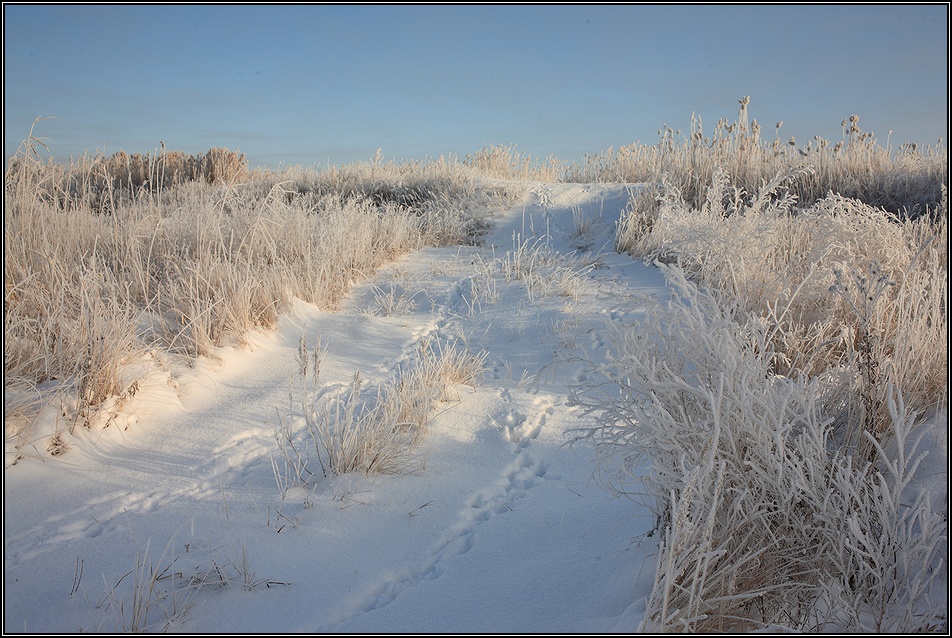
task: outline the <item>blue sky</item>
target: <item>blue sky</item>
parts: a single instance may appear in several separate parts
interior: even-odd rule
[[[841,120],[858,113],[861,128],[896,146],[904,142],[932,144],[948,138],[948,4],[880,6],[794,5],[767,6],[705,5],[450,6],[194,5],[107,6],[93,5],[4,5],[4,153],[8,158],[25,137],[35,116],[56,116],[37,127],[58,162],[89,152],[147,152],[161,144],[195,154],[219,145],[246,153],[253,166],[342,164],[371,158],[378,147],[387,159],[423,159],[472,153],[489,144],[513,146],[538,158],[554,155],[567,161],[634,142],[654,144],[663,125],[688,131],[692,113],[700,114],[709,132],[719,117],[735,117],[740,96],[751,95],[750,113],[770,136],[782,119],[782,137],[841,139]]]

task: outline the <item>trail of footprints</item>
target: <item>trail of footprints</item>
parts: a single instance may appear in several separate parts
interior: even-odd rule
[[[531,488],[543,481],[548,470],[547,462],[531,454],[530,444],[543,430],[548,416],[554,413],[555,405],[550,397],[538,396],[532,400],[533,408],[528,416],[512,406],[513,400],[509,390],[502,390],[499,394],[507,406],[492,418],[501,436],[512,444],[513,459],[503,470],[495,482],[471,495],[455,521],[435,543],[421,561],[384,574],[364,591],[356,596],[339,616],[324,629],[331,630],[360,615],[389,605],[403,592],[422,581],[437,579],[447,568],[447,561],[471,550],[476,544],[478,530],[497,516],[516,511],[519,503]]]
[[[400,595],[422,581],[436,579],[447,570],[451,559],[466,553],[475,547],[480,528],[495,518],[515,511],[531,489],[545,480],[549,468],[547,462],[533,453],[532,443],[545,429],[547,421],[555,411],[555,397],[542,394],[533,394],[519,387],[511,389],[503,388],[498,390],[502,405],[494,414],[486,415],[490,425],[494,426],[500,437],[509,443],[513,457],[494,482],[470,495],[455,520],[419,560],[384,574],[344,604],[339,614],[325,626],[324,631],[345,630],[349,621],[371,611],[385,607],[397,599]],[[428,298],[443,299],[431,308],[432,321],[415,338],[417,344],[422,336],[441,337],[452,334],[457,323],[468,319],[472,330],[491,327],[493,313],[491,301],[487,306],[476,289],[473,276],[466,276],[465,268],[447,280],[434,275],[434,281],[441,278],[446,296],[432,295]],[[500,367],[494,370],[496,379],[504,379],[506,362],[499,360]],[[410,355],[409,345],[396,361],[401,361]]]

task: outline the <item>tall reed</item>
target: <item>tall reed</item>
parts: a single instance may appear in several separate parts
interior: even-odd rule
[[[949,170],[947,150],[941,140],[935,145],[904,144],[897,149],[881,145],[874,134],[860,130],[858,115],[852,115],[842,121],[842,138],[835,142],[816,136],[802,144],[792,137],[785,140],[781,133],[783,121],[775,125],[772,140],[748,111],[750,97],[743,97],[736,121],[720,118],[711,132],[706,132],[700,115],[693,115],[687,134],[667,127],[659,130],[660,141],[654,145],[636,143],[585,157],[581,163],[566,166],[561,176],[567,182],[618,182],[659,184],[664,177],[671,187],[678,190],[687,204],[700,208],[718,172],[723,172],[733,186],[745,193],[755,193],[779,173],[795,175],[786,186],[802,205],[809,205],[833,192],[906,217],[914,218],[937,206],[941,199],[941,187],[948,184]]]

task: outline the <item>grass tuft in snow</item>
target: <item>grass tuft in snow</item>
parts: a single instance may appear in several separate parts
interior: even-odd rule
[[[95,608],[106,614],[111,614],[116,631],[135,633],[172,630],[183,621],[192,604],[190,588],[175,588],[176,572],[174,559],[165,564],[164,557],[154,564],[149,557],[149,544],[144,551],[136,555],[134,568],[120,577],[112,585],[104,575],[105,591]],[[101,626],[97,631],[105,630]]]
[[[296,397],[293,379],[291,385],[291,406],[294,411],[299,407],[302,416],[281,417],[276,433],[277,453],[271,458],[275,477],[282,498],[290,488],[309,484],[318,475],[325,477],[353,472],[369,474],[404,472],[418,466],[414,448],[426,435],[434,407],[443,402],[458,400],[454,395],[456,388],[466,385],[475,387],[482,375],[487,353],[474,354],[457,346],[423,340],[417,360],[407,368],[399,370],[395,378],[375,388],[367,389],[359,371],[355,373],[349,387],[335,389],[321,386],[319,378],[322,354],[320,336],[313,351],[308,349],[303,335],[298,356],[299,383]],[[298,436],[303,428],[305,437]]]
[[[199,592],[238,587],[249,592],[262,587],[289,586],[289,583],[259,576],[252,566],[247,549],[243,543],[236,556],[219,556],[217,548],[212,554],[204,555],[201,550],[208,545],[207,541],[186,543],[184,553],[168,558],[171,545],[155,563],[150,557],[150,542],[135,558],[135,566],[113,582],[104,577],[105,591],[94,608],[109,618],[105,621],[97,620],[96,632],[120,631],[125,633],[164,632],[179,630],[191,609],[195,608]],[[80,590],[83,568],[82,560],[78,560],[71,595]]]
[[[581,279],[586,269],[579,260],[561,254],[552,248],[546,236],[534,239],[528,238],[523,240],[519,234],[513,233],[513,249],[506,252],[498,264],[499,271],[505,281],[521,281],[525,284],[528,297],[531,302],[550,295],[559,295],[577,300],[581,283]]]

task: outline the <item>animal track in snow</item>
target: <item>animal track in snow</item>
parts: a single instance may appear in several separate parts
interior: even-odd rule
[[[502,432],[505,439],[516,445],[518,449],[525,448],[531,440],[537,438],[542,431],[546,423],[547,415],[554,414],[554,407],[551,399],[547,397],[537,397],[533,402],[536,407],[533,417],[528,417],[517,410],[512,409],[493,419],[497,426]],[[503,397],[509,402],[513,401],[508,389]]]
[[[476,544],[478,530],[496,516],[515,511],[519,500],[525,497],[528,490],[546,475],[547,463],[534,458],[524,450],[520,450],[511,463],[502,471],[498,480],[492,485],[472,495],[466,502],[455,523],[436,541],[427,554],[419,563],[406,565],[399,569],[388,571],[362,593],[351,599],[351,603],[323,630],[330,631],[356,616],[387,606],[401,594],[421,581],[437,579],[445,570],[447,560],[470,551]]]
[[[544,424],[545,414],[541,415],[531,420],[524,415],[517,411],[509,411],[505,415],[494,419],[498,427],[502,430],[504,438],[508,441],[515,444],[519,449],[526,447],[530,441],[538,436],[541,431]]]

